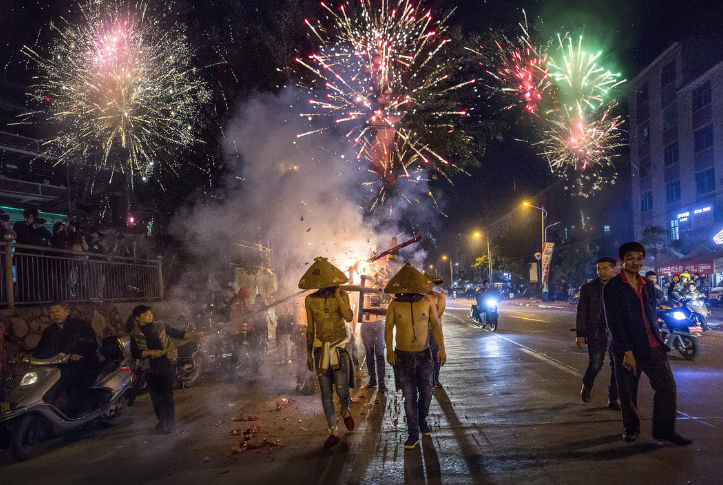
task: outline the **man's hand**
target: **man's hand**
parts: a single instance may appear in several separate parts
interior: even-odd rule
[[[390,350],[388,351],[387,352],[387,360],[389,364],[393,367],[395,366],[396,362],[396,355],[394,351]]]
[[[83,358],[81,355],[77,354],[72,354],[70,358],[71,362],[76,362],[82,359]]]
[[[307,358],[307,366],[308,370],[313,372],[314,370],[314,364],[313,357],[311,353],[308,353]]]
[[[581,349],[582,349],[583,345],[585,345],[586,341],[587,340],[583,337],[577,337],[576,340],[576,346]]]
[[[441,366],[444,366],[446,362],[446,352],[444,348],[440,348],[438,351],[437,355]]]
[[[636,375],[636,362],[632,351],[627,351],[624,355],[623,361],[623,365],[627,371],[632,371],[633,375]]]
[[[146,356],[148,356],[152,358],[159,358],[164,356],[165,355],[163,350],[147,350],[142,353]]]

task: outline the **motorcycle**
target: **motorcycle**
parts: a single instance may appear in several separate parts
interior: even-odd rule
[[[201,342],[196,341],[178,348],[178,353],[176,369],[176,382],[182,389],[190,387],[193,385],[203,372],[204,367],[203,362],[203,355],[201,349]]]
[[[703,331],[702,327],[698,325],[697,321],[686,307],[680,306],[673,306],[667,303],[659,305],[657,322],[663,338],[664,342],[669,349],[676,350],[687,360],[695,360],[700,352],[700,344],[698,338]]]
[[[687,309],[691,312],[691,316],[697,323],[702,328],[703,332],[708,331],[708,320],[710,312],[703,299],[689,299],[683,301]]]
[[[0,402],[0,427],[5,428],[9,435],[12,455],[17,461],[25,461],[42,442],[80,428],[91,423],[99,421],[106,424],[113,424],[121,414],[125,406],[124,395],[131,385],[133,379],[129,363],[124,355],[123,343],[116,336],[104,338],[101,342],[101,353],[105,359],[94,384],[87,392],[88,401],[93,403],[92,409],[83,409],[78,417],[70,417],[62,412],[59,405],[64,397],[64,393],[54,398],[48,398],[54,393],[48,393],[61,377],[61,366],[70,362],[70,355],[61,353],[49,358],[41,359],[26,355],[22,361],[32,366],[24,375],[17,386],[11,390],[5,402]]]
[[[499,304],[499,297],[492,295],[486,295],[483,300],[483,307],[481,312],[477,305],[472,305],[471,310],[470,317],[483,327],[489,326],[490,330],[494,332],[497,330],[498,322],[498,313],[497,309]]]

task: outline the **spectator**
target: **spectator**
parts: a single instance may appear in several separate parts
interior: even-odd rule
[[[291,335],[295,325],[296,325],[296,319],[292,309],[293,301],[280,305],[280,314],[277,318],[276,336],[278,355],[279,353],[279,363],[283,364],[287,363],[292,364],[291,355]]]
[[[57,249],[67,250],[71,249],[70,239],[68,234],[66,225],[62,222],[56,222],[53,227],[53,234],[51,238],[51,246]]]
[[[12,240],[17,239],[17,235],[14,231],[10,226],[9,221],[9,216],[4,213],[4,211],[0,210],[0,236],[5,237],[5,235],[9,235]]]

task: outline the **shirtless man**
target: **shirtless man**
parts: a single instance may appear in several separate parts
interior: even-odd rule
[[[428,284],[425,277],[408,263],[391,280],[385,288],[385,292],[397,295],[390,304],[386,314],[385,335],[388,362],[394,369],[405,400],[405,410],[408,428],[408,438],[404,445],[404,449],[414,449],[419,443],[419,431],[425,436],[431,436],[431,429],[426,421],[432,396],[434,368],[428,335],[430,328],[439,346],[438,357],[441,366],[446,362],[443,336],[435,304],[430,297],[424,295],[428,290]],[[396,329],[396,347],[393,346],[395,327]]]
[[[446,298],[444,294],[433,290],[434,286],[440,285],[443,281],[441,278],[435,277],[425,272],[424,275],[432,286],[432,290],[428,291],[426,294],[434,303],[437,310],[437,314],[441,326],[442,315],[446,307]],[[430,327],[429,334],[429,341],[434,363],[434,373],[433,386],[435,389],[443,387],[439,381],[439,375],[441,366],[438,357],[439,348]]]
[[[299,288],[319,290],[306,297],[305,304],[307,327],[307,366],[310,371],[316,370],[321,393],[322,405],[327,422],[330,434],[324,443],[324,448],[330,448],[340,442],[333,396],[333,386],[339,399],[343,421],[349,431],[354,430],[354,422],[349,409],[351,401],[350,389],[354,387],[353,366],[349,352],[349,339],[345,322],[351,322],[353,315],[347,293],[339,288],[340,284],[346,283],[348,279],[343,273],[324,258],[318,257],[299,282]]]

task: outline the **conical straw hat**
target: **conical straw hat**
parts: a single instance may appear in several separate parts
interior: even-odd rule
[[[423,274],[413,267],[410,263],[406,263],[389,281],[384,290],[387,293],[395,294],[410,293],[425,293],[429,291],[429,283]]]
[[[328,262],[327,258],[321,257],[317,257],[312,265],[301,278],[298,285],[300,289],[318,289],[337,286],[344,284],[349,281],[347,276],[338,268]]]
[[[423,274],[427,280],[431,282],[434,285],[438,285],[443,283],[443,279],[436,276],[434,276],[426,272],[423,273]]]

